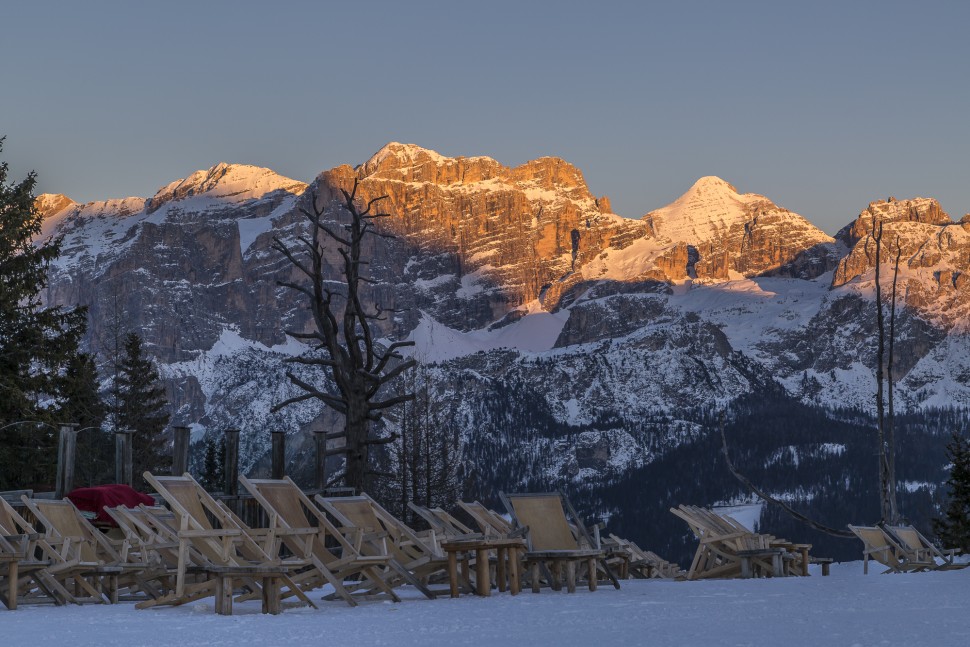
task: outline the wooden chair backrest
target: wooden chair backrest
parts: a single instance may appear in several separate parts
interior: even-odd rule
[[[924,536],[914,527],[910,525],[908,526],[887,526],[889,532],[902,543],[901,547],[908,552],[913,560],[922,562],[933,561],[935,556],[943,559],[945,563],[948,559],[945,554]]]
[[[67,501],[32,499],[28,502],[29,507],[43,524],[48,527],[48,532],[57,537],[70,539],[78,548],[81,560],[87,562],[97,562],[101,561],[116,562],[120,561],[120,556],[109,547],[105,546],[106,542],[103,537],[89,522],[81,517],[79,512],[71,502]]]
[[[328,500],[334,508],[340,512],[352,526],[367,532],[390,532],[377,516],[369,501],[362,497],[335,497]]]
[[[924,544],[920,535],[916,529],[911,526],[889,526],[889,530],[903,543],[903,547],[913,551],[916,551],[928,548]]]
[[[478,525],[481,531],[487,536],[508,536],[514,529],[509,521],[496,512],[491,510],[478,501],[470,502],[457,501],[457,503]]]
[[[27,539],[26,535],[34,533],[33,528],[13,508],[6,499],[0,497],[0,555],[15,555],[21,558],[32,556],[33,542]]]
[[[306,529],[311,528],[317,531],[316,536],[286,535],[282,536],[282,542],[293,554],[305,554],[308,537],[313,536],[313,542],[310,546],[311,553],[326,564],[336,561],[340,557],[327,546],[328,537],[340,545],[345,557],[353,553],[353,548],[289,477],[280,480],[268,479],[249,479],[243,476],[239,480],[260,504],[271,518],[275,517],[275,521],[281,528],[296,529]]]
[[[6,499],[0,498],[0,535],[11,536],[26,533],[33,533],[34,529],[18,514]]]
[[[850,530],[858,536],[864,542],[866,552],[875,560],[887,566],[895,568],[900,564],[899,560],[894,549],[894,544],[887,536],[881,528],[873,526],[874,527],[855,526],[849,525]]]
[[[463,535],[470,535],[475,534],[475,531],[463,523],[447,511],[439,507],[429,508],[429,512],[445,527],[446,532],[457,533]]]
[[[313,524],[306,513],[298,495],[299,491],[294,492],[294,488],[287,481],[251,480],[247,482],[252,488],[251,493],[260,495],[261,502],[265,502],[269,508],[267,512],[276,514],[282,526],[290,528],[312,528]]]
[[[214,528],[207,513],[207,508],[203,503],[197,484],[193,481],[175,477],[168,477],[163,482],[169,496],[165,497],[165,493],[160,493],[168,500],[175,499],[181,508],[173,506],[173,512],[179,517],[186,512],[193,522],[201,529],[210,530]]]
[[[537,551],[558,550],[578,550],[580,547],[569,525],[559,494],[511,494],[507,496],[514,514],[520,525],[528,526],[528,536],[531,550]]]
[[[417,505],[410,501],[407,506],[416,513],[423,519],[443,538],[452,538],[474,536],[482,537],[482,533],[477,533],[442,508],[438,507],[431,508]]]
[[[145,471],[144,477],[171,507],[177,521],[179,532],[183,529],[216,531],[217,536],[218,530],[241,531],[228,542],[218,536],[200,537],[191,537],[189,542],[196,551],[214,564],[221,565],[237,565],[245,563],[266,561],[270,559],[228,512],[224,509],[188,474],[181,476],[155,476]],[[207,512],[215,518],[220,528],[214,528]]]
[[[367,495],[363,494],[357,496],[324,498],[317,495],[317,500],[343,525],[359,529],[365,533],[387,533],[387,539],[380,547],[374,541],[362,545],[360,553],[368,555],[388,554],[404,566],[425,556],[438,557],[437,547],[430,545],[424,541],[412,530],[394,517]]]

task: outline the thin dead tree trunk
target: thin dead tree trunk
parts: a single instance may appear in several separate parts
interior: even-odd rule
[[[881,521],[890,521],[893,515],[891,511],[885,426],[885,400],[884,396],[885,364],[885,327],[882,303],[881,276],[881,243],[883,232],[883,223],[874,216],[870,236],[875,248],[875,257],[873,261],[875,276],[875,298],[877,329],[876,394],[877,430],[880,504]],[[869,239],[866,241],[866,252],[868,256]]]
[[[895,240],[896,252],[894,262],[894,269],[891,293],[887,370],[888,382],[888,420],[886,441],[887,445],[887,474],[889,489],[888,493],[890,514],[889,521],[894,525],[899,523],[899,514],[897,498],[896,465],[895,417],[894,406],[894,377],[893,370],[897,290],[899,267],[902,252],[898,234]]]

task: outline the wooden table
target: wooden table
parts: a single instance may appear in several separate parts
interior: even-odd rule
[[[513,596],[520,592],[519,561],[520,551],[525,551],[525,542],[520,538],[511,539],[505,538],[483,538],[481,539],[464,539],[442,542],[441,547],[447,554],[451,597],[459,597],[459,584],[458,561],[462,560],[462,569],[466,576],[470,559],[474,555],[476,563],[476,585],[473,592],[480,596],[489,596],[491,589],[489,555],[491,551],[495,551],[497,556],[496,567],[496,583],[499,591],[503,592],[508,588]]]

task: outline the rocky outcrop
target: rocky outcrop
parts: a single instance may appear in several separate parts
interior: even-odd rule
[[[734,186],[717,177],[705,177],[700,179],[684,194],[670,205],[647,214],[644,219],[658,238],[685,244],[696,253],[697,259],[692,264],[692,275],[701,280],[722,280],[746,277],[771,275],[810,279],[832,269],[838,261],[841,251],[831,238],[799,215],[781,208],[763,196],[755,194],[739,194]]]
[[[847,243],[854,242],[851,250],[840,262],[833,276],[832,287],[854,284],[860,289],[871,290],[874,282],[875,244],[871,237],[873,221],[883,224],[880,259],[882,265],[881,280],[888,296],[898,254],[899,272],[897,292],[908,307],[947,328],[956,325],[964,326],[970,314],[970,231],[970,225],[954,223],[935,200],[922,198],[902,201],[891,197],[888,201],[871,203],[855,221],[839,232],[839,237]]]
[[[479,328],[538,298],[547,310],[558,308],[560,296],[581,279],[576,271],[607,249],[620,249],[649,233],[641,223],[609,214],[609,200],[592,196],[579,169],[558,158],[544,157],[511,169],[488,157],[449,158],[413,145],[390,143],[354,171],[345,166],[325,173],[319,178],[321,200],[337,197],[336,189],[349,189],[355,178],[360,180],[359,194],[364,201],[387,195],[380,208],[391,216],[381,224],[404,240],[409,247],[424,257],[440,259],[432,268],[423,264],[411,265],[413,280],[438,282],[425,290],[433,299],[435,312],[449,325],[464,330]]]
[[[941,207],[937,200],[928,198],[918,198],[899,200],[890,196],[886,201],[875,201],[870,203],[855,220],[844,227],[835,236],[850,249],[870,234],[874,218],[881,223],[908,222],[932,225],[946,225],[952,223],[952,219]]]

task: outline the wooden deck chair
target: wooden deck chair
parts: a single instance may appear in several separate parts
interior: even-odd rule
[[[0,601],[10,610],[15,610],[19,604],[40,603],[51,603],[60,605],[79,602],[58,580],[56,575],[61,575],[71,567],[28,521],[21,516],[5,498],[0,497]],[[49,569],[55,569],[52,574]]]
[[[357,548],[361,555],[388,557],[391,569],[402,581],[391,578],[390,582],[396,586],[406,583],[414,586],[428,598],[449,594],[448,589],[432,590],[428,585],[434,576],[446,576],[448,565],[448,559],[439,548],[434,531],[418,533],[396,518],[365,493],[358,496],[326,498],[316,494],[315,501],[340,524],[340,530]]]
[[[280,480],[264,479],[251,479],[241,476],[239,480],[262,507],[269,518],[271,527],[293,531],[281,536],[283,546],[292,553],[308,555],[312,567],[293,577],[296,583],[308,590],[329,583],[335,590],[334,594],[352,606],[359,604],[354,596],[367,597],[383,594],[396,602],[400,601],[384,572],[391,568],[389,555],[362,555],[356,548],[289,477]],[[356,577],[359,581],[347,582]]]
[[[157,586],[157,594],[153,597],[161,597],[174,591],[178,567],[179,545],[174,514],[166,508],[140,505],[137,509],[120,506],[104,509],[109,516],[114,519],[129,545],[129,560],[147,563],[146,578],[150,577]],[[205,579],[204,570],[190,566],[187,576],[194,583]],[[197,557],[190,561],[197,563],[205,560]]]
[[[863,542],[864,574],[868,573],[869,560],[873,559],[888,568],[882,573],[916,572],[930,570],[936,566],[935,562],[930,558],[917,559],[911,555],[881,528],[874,526],[858,526],[848,525],[849,529]]]
[[[77,521],[79,514],[70,502],[41,499],[33,499],[23,496],[21,501],[44,528],[44,542],[56,551],[60,561],[48,568],[48,572],[56,577],[63,587],[73,593],[75,603],[112,603],[118,600],[118,577],[124,570],[119,563],[120,557],[112,550],[112,554],[105,555],[99,551],[96,536],[88,536],[85,530]]]
[[[435,532],[436,536],[449,540],[472,539],[479,539],[484,537],[483,533],[477,532],[463,523],[445,510],[439,507],[430,508],[409,502],[408,507],[424,520]]]
[[[925,537],[914,527],[910,525],[902,526],[887,525],[881,527],[906,553],[907,559],[917,563],[931,561],[934,565],[931,570],[955,570],[968,567],[970,564],[962,564],[954,563],[955,549],[942,551]]]
[[[517,527],[502,515],[488,508],[478,501],[470,502],[457,501],[457,505],[472,518],[486,537],[495,537],[504,538],[524,536],[526,529]]]
[[[445,542],[476,540],[486,539],[485,533],[477,532],[440,507],[429,508],[409,502],[408,506],[434,530],[440,545]],[[461,568],[459,573],[460,585],[470,592],[477,590],[476,584],[471,577],[474,572],[478,578],[477,559],[479,554],[487,555],[489,564],[489,582],[497,581],[498,551],[493,549],[480,553],[476,551],[469,551],[465,559],[461,560]]]
[[[587,581],[590,592],[597,589],[598,563],[616,589],[620,588],[619,582],[606,562],[605,553],[599,546],[594,545],[594,540],[566,497],[560,492],[529,494],[499,494],[517,526],[526,529],[527,552],[524,557],[531,571],[532,592],[539,592],[539,573],[541,568],[547,568],[551,586],[555,590],[562,590],[562,571],[565,566],[567,592],[576,592],[577,566],[580,562],[587,566]],[[578,534],[574,535],[565,510],[568,510]],[[585,546],[580,544],[580,540],[585,541]]]
[[[628,567],[630,576],[640,579],[667,579],[686,578],[686,573],[678,565],[667,561],[651,551],[641,549],[635,542],[610,534],[608,539],[618,547],[628,552],[630,556]]]
[[[120,599],[140,599],[144,597],[159,597],[161,593],[157,585],[152,582],[151,565],[141,560],[139,555],[130,552],[130,543],[126,540],[113,540],[97,529],[87,520],[70,500],[25,499],[23,500],[33,514],[47,529],[49,541],[53,539],[70,544],[79,552],[81,562],[92,565],[85,575],[98,589],[106,592],[111,602],[115,603]]]
[[[671,513],[685,521],[698,540],[698,546],[687,574],[687,580],[761,576],[780,576],[785,574],[784,559],[787,553],[784,548],[771,546],[771,537],[753,532],[734,522],[729,521],[708,510],[694,506],[682,505],[670,509]]]
[[[177,525],[176,534],[179,544],[175,591],[158,599],[138,603],[135,608],[146,608],[162,604],[177,605],[215,595],[215,609],[218,614],[231,616],[235,582],[240,583],[253,593],[258,592],[262,599],[264,613],[279,614],[286,586],[286,596],[294,595],[311,607],[317,607],[292,580],[289,574],[309,565],[309,558],[302,554],[289,559],[280,559],[278,548],[258,541],[256,537],[231,514],[227,507],[221,505],[187,473],[182,476],[156,476],[146,471],[143,476],[172,509]],[[203,582],[190,583],[187,578],[192,568],[208,575]],[[288,533],[284,529],[269,529],[274,532],[268,538],[269,543]],[[267,534],[263,533],[261,539],[267,540]]]
[[[811,544],[793,542],[770,534],[761,532],[755,533],[726,512],[698,509],[711,514],[714,519],[723,522],[725,528],[763,536],[767,538],[762,542],[772,549],[780,548],[784,550],[782,565],[786,576],[808,576],[811,559],[809,552],[812,546]]]

